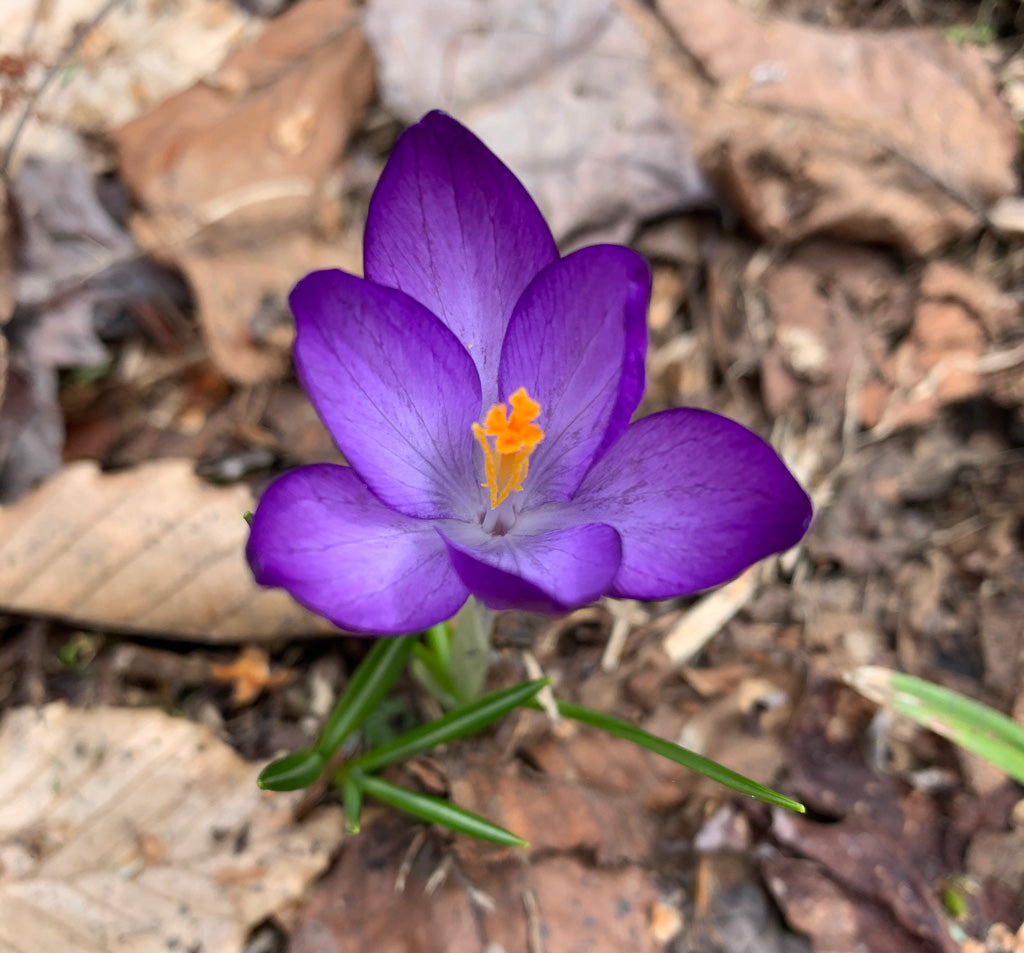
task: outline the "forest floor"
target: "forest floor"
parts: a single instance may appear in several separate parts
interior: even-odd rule
[[[264,953],[619,953],[623,951],[1024,953],[1024,790],[993,766],[864,698],[849,682],[866,665],[927,677],[1024,721],[1024,205],[1020,144],[1024,120],[1024,10],[1019,3],[897,0],[596,0],[592,3],[343,0],[175,0],[165,3],[15,0],[0,40],[0,863],[0,951],[79,953],[165,950]],[[274,474],[303,463],[341,460],[290,370],[289,287],[314,267],[358,269],[368,197],[398,132],[432,107],[448,108],[524,179],[565,250],[604,240],[631,244],[653,264],[646,412],[699,405],[735,418],[771,441],[813,496],[816,520],[801,546],[698,598],[655,604],[602,603],[556,620],[510,612],[498,618],[492,681],[503,685],[540,668],[563,697],[622,716],[805,802],[807,816],[768,808],[618,741],[523,711],[488,734],[403,765],[394,777],[495,819],[531,842],[526,851],[498,851],[368,806],[360,835],[343,835],[338,804],[258,794],[253,777],[269,758],[308,744],[366,646],[253,583],[244,562],[245,513]],[[430,701],[405,681],[376,728],[431,715]]]

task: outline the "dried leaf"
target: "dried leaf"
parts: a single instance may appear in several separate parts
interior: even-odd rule
[[[288,369],[288,347],[261,338],[257,326],[262,310],[278,308],[286,317],[285,295],[301,275],[319,266],[359,270],[359,252],[341,242],[321,242],[309,237],[310,224],[334,226],[325,210],[327,184],[372,94],[373,63],[352,4],[327,0],[305,0],[272,23],[256,43],[235,52],[217,73],[114,132],[123,175],[146,209],[132,224],[143,245],[177,261],[196,291],[200,319],[217,368],[233,381],[251,383],[282,377]]]
[[[558,852],[585,851],[593,854],[601,864],[637,861],[649,852],[654,834],[652,818],[637,805],[641,800],[636,791],[599,789],[586,783],[592,779],[524,771],[520,765],[510,764],[496,769],[493,759],[469,757],[463,770],[455,763],[449,763],[451,797],[456,803],[509,829],[528,841],[532,850]],[[464,839],[458,843],[459,852],[468,858],[494,856],[494,848]],[[658,782],[655,773],[648,765],[642,765],[649,770],[643,780],[651,787]],[[630,761],[644,763],[643,754]],[[605,737],[605,752],[611,747]]]
[[[351,4],[325,0],[306,0],[272,23],[256,43],[233,54],[216,73],[113,133],[126,183],[141,200],[149,217],[148,229],[173,252],[178,243],[192,239],[204,228],[216,225],[221,235],[252,246],[254,228],[265,227],[268,237],[287,224],[307,225],[316,208],[319,187],[337,162],[372,93],[372,60]]]
[[[378,0],[366,9],[366,26],[381,63],[384,102],[409,122],[438,105],[465,121],[521,176],[560,240],[586,231],[610,238],[626,238],[639,221],[687,206],[710,204],[714,199],[693,160],[689,133],[671,121],[648,76],[645,46],[614,0],[595,0],[583,4],[512,0],[448,0],[423,5],[397,0]]]
[[[542,950],[546,953],[622,953],[655,953],[660,949],[653,935],[650,912],[659,895],[651,874],[637,866],[595,869],[573,853],[549,852],[535,857],[530,863],[464,867],[462,875],[445,877],[445,864],[428,845],[416,853],[409,848],[415,837],[407,826],[383,820],[366,825],[328,876],[312,889],[289,946],[290,953],[360,953],[371,950],[478,953],[482,950]]]
[[[255,784],[257,771],[204,728],[158,711],[103,708],[81,712],[56,703],[41,710],[21,709],[9,712],[0,733],[0,881],[0,948],[7,953],[162,953],[175,949],[241,950],[252,926],[292,904],[327,864],[343,833],[339,811],[318,812],[300,826],[293,823],[291,798],[262,794]]]
[[[634,0],[626,6],[656,52],[654,68],[680,120],[692,131],[702,166],[755,231],[775,242],[792,242],[819,232],[893,244],[919,255],[981,226],[986,206],[1015,189],[1016,129],[1009,111],[995,92],[991,72],[976,50],[954,46],[938,31],[840,31],[807,24],[759,18],[735,0],[658,0],[656,14]]]
[[[892,924],[891,931],[904,933],[908,940],[892,949],[922,948],[940,953],[956,953],[958,947],[949,935],[945,914],[927,879],[892,834],[869,818],[854,814],[835,824],[823,824],[785,816],[778,812],[773,815],[773,833],[780,844],[789,850],[817,863],[819,872],[857,898],[858,906],[864,902],[875,908]],[[769,883],[778,898],[786,905],[785,881],[782,891],[770,878]],[[865,948],[875,949],[874,945],[864,942],[867,938],[859,937]],[[831,903],[831,897],[817,897],[820,903]]]
[[[4,26],[0,34],[0,56],[5,55],[24,65],[23,75],[7,79],[0,91],[7,108],[0,110],[0,142],[6,143],[32,96],[52,66],[63,66],[59,82],[52,82],[34,104],[17,154],[69,158],[83,155],[81,132],[101,133],[138,115],[142,110],[180,90],[217,67],[232,44],[248,31],[260,29],[260,24],[228,0],[180,0],[168,5],[117,3],[89,30],[104,5],[91,0],[55,0],[42,8],[35,0],[4,0]],[[61,60],[62,53],[79,36],[78,46],[66,61]]]
[[[318,268],[339,268],[359,274],[362,266],[358,245],[354,242],[323,242],[297,232],[268,240],[258,248],[229,249],[218,251],[207,248],[181,253],[179,262],[196,294],[199,314],[211,356],[219,370],[229,379],[241,383],[255,383],[282,377],[290,367],[289,347],[294,336],[294,328],[287,304],[287,294],[301,276]]]
[[[96,627],[158,633],[215,641],[256,640],[335,631],[329,624],[300,608],[283,591],[259,589],[253,581],[242,552],[248,531],[242,515],[255,506],[251,492],[245,486],[214,487],[194,477],[189,461],[163,460],[120,473],[102,474],[92,462],[74,464],[17,505],[0,510],[0,607],[7,611],[58,616]]]
[[[53,368],[44,366],[27,367],[17,354],[11,354],[7,368],[4,401],[0,408],[0,504],[13,502],[59,469],[65,432],[63,417],[57,401],[57,374]]]

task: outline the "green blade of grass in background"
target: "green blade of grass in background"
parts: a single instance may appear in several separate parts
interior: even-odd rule
[[[804,814],[806,810],[803,804],[761,785],[742,775],[706,757],[642,730],[619,718],[567,701],[556,700],[557,709],[561,715],[599,729],[612,735],[634,743],[740,793],[751,796],[767,803],[783,807]],[[525,705],[541,710],[540,703],[531,700]]]
[[[887,707],[984,758],[1019,782],[1024,783],[1024,727],[992,708],[929,681],[881,667],[864,666],[847,675],[846,682],[876,704]]]
[[[372,776],[352,778],[364,793],[391,807],[430,823],[434,823],[479,839],[506,846],[527,847],[528,843],[505,829],[472,812],[459,807],[443,799],[413,791]]]
[[[364,779],[360,772],[356,771],[345,778],[342,784],[342,797],[345,820],[345,832],[356,834],[360,832],[363,791],[361,784]]]

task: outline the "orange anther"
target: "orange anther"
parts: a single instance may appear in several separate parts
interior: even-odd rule
[[[510,397],[511,415],[506,404],[495,404],[486,413],[483,426],[474,423],[472,432],[484,451],[486,482],[481,485],[489,487],[491,508],[496,508],[511,492],[520,491],[528,472],[529,456],[544,437],[544,432],[534,422],[541,412],[540,404],[530,398],[524,387],[520,387]],[[493,447],[487,438],[494,438]]]

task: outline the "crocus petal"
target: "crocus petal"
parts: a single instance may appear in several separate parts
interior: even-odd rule
[[[402,293],[338,271],[318,271],[306,277],[293,290],[290,300],[298,327],[293,360],[309,398],[349,462],[381,501],[409,515],[424,518],[465,514],[480,496],[475,475],[472,424],[479,416],[480,384],[471,358],[451,332],[431,313]]]
[[[471,525],[446,522],[437,529],[448,545],[452,565],[468,589],[487,606],[495,610],[512,609],[558,614],[593,601],[606,591],[619,566],[621,550],[618,534],[608,526],[598,523],[565,526],[531,534],[511,532],[503,536],[487,536]]]
[[[640,255],[622,246],[601,245],[584,248],[549,266],[529,285],[516,307],[505,338],[499,373],[499,390],[504,398],[522,386],[542,407],[538,422],[546,436],[531,458],[527,485],[531,506],[553,499],[567,499],[575,492],[594,459],[623,433],[643,393],[646,340],[646,311],[651,287],[649,267]]]
[[[408,517],[387,507],[374,497],[351,468],[325,464],[298,468],[277,479],[265,492],[253,517],[247,555],[258,584],[283,587],[302,604],[347,630],[371,634],[400,634],[415,631],[451,617],[468,597],[467,589],[453,570],[445,545],[430,522]]]
[[[622,538],[623,560],[610,590],[612,595],[640,599],[660,599],[688,594],[726,581],[760,559],[795,545],[803,535],[811,521],[811,502],[772,448],[759,437],[732,421],[704,410],[669,410],[635,422],[586,477],[571,505],[582,519],[599,519],[613,526]]]
[[[396,143],[370,203],[364,242],[364,272],[368,279],[403,290],[441,318],[469,350],[479,370],[487,406],[496,401],[497,366],[506,326],[518,297],[539,270],[559,256],[550,231],[531,197],[509,169],[475,136],[443,112],[433,112],[403,134]]]

